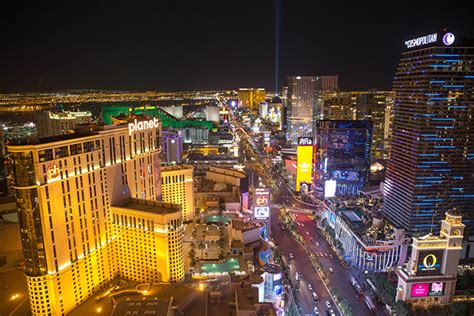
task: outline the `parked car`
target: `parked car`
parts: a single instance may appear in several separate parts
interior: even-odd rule
[[[326,307],[329,309],[331,309],[331,303],[328,301],[326,301]]]

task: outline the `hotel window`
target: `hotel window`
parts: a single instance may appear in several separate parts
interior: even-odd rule
[[[46,149],[38,152],[39,156],[39,160],[40,162],[44,162],[48,161],[53,160],[53,150],[51,149]]]
[[[61,146],[63,147],[58,147],[54,149],[55,159],[62,158],[64,158],[68,156],[68,146]]]
[[[85,152],[90,152],[94,150],[94,141],[87,141],[89,142],[85,142],[83,143],[84,151]]]
[[[82,153],[82,145],[80,144],[74,144],[70,146],[70,151],[71,155],[77,155]]]

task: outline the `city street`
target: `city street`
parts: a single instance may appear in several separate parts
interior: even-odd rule
[[[280,250],[285,263],[289,266],[290,270],[289,274],[293,288],[297,283],[295,276],[296,271],[301,275],[301,280],[298,287],[298,300],[304,315],[314,315],[314,306],[318,305],[318,309],[321,315],[324,315],[327,308],[326,301],[330,302],[333,310],[337,313],[334,303],[331,298],[323,283],[302,246],[294,239],[288,231],[282,231],[278,224],[281,221],[279,211],[275,207],[272,211],[271,226],[272,236],[276,244]],[[308,287],[308,283],[311,283],[313,289],[317,294],[319,298],[319,302],[317,305]],[[289,261],[289,254],[292,253],[295,259]]]
[[[351,280],[351,275],[348,270],[341,263],[322,234],[316,226],[312,216],[302,214],[294,213],[297,223],[301,223],[301,225],[296,225],[298,231],[312,251],[317,254],[317,258],[323,267],[323,269],[330,280],[330,287],[337,289],[342,297],[348,300],[351,306],[354,315],[368,315],[371,313],[364,303],[363,299],[357,297],[357,294],[350,282]],[[333,272],[329,272],[331,268]]]
[[[269,186],[270,181],[276,184],[272,194],[272,201],[274,205],[281,205],[288,209],[294,216],[297,229],[307,246],[317,257],[330,281],[329,289],[334,288],[338,290],[341,297],[347,300],[351,306],[354,315],[370,315],[371,313],[365,304],[362,298],[358,296],[351,284],[351,274],[341,263],[314,222],[312,213],[318,214],[326,206],[320,201],[315,201],[318,205],[313,205],[300,201],[288,187],[280,174],[264,169],[265,164],[261,162],[262,158],[256,153],[254,147],[250,141],[252,139],[246,131],[236,122],[237,128],[241,137],[242,148],[246,156],[252,157],[256,162],[246,162],[247,172],[253,170],[259,174],[264,185]],[[289,277],[292,287],[297,289],[297,300],[304,315],[314,315],[316,305],[320,315],[325,315],[327,310],[333,310],[335,314],[339,314],[334,302],[306,252],[299,242],[294,239],[289,231],[282,231],[279,225],[281,221],[279,208],[273,207],[271,214],[271,235],[282,254],[283,262],[290,268]],[[313,297],[312,292],[316,292],[318,299],[317,303]],[[298,272],[300,281],[296,281],[296,272]],[[292,253],[294,259],[290,261],[289,254]],[[326,306],[327,300],[331,305],[331,309]],[[312,290],[308,289],[308,284],[312,285]]]

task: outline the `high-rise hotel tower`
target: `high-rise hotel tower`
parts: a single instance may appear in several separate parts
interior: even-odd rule
[[[396,94],[393,109],[393,118],[391,146],[391,153],[386,176],[384,207],[386,215],[396,224],[402,227],[415,236],[438,229],[440,222],[447,210],[454,207],[461,213],[467,228],[473,236],[474,194],[474,120],[474,39],[449,31],[444,30],[439,32],[406,41],[394,79],[394,89]]]
[[[184,277],[181,212],[180,205],[155,201],[161,197],[160,163],[161,145],[161,125],[158,120],[135,116],[129,124],[104,126],[84,125],[71,134],[42,138],[26,143],[8,147],[13,165],[21,237],[24,251],[26,276],[33,315],[64,315],[76,307],[109,281],[118,276],[132,280],[148,282],[180,282]]]

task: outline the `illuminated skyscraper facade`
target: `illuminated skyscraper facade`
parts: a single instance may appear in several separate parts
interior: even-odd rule
[[[194,218],[194,193],[193,176],[194,168],[190,165],[178,165],[176,166],[168,166],[162,167],[161,177],[162,175],[162,193],[163,201],[178,204],[182,206],[182,220],[190,220]]]
[[[165,163],[181,163],[182,159],[183,149],[183,140],[182,131],[170,129],[163,129],[162,134],[162,161]]]
[[[419,235],[437,228],[444,213],[453,206],[461,213],[471,236],[473,227],[474,183],[473,173],[474,167],[474,125],[473,121],[474,95],[474,43],[472,39],[445,30],[405,42],[406,49],[402,54],[394,79],[394,89],[396,93],[393,109],[393,122],[390,158],[387,170],[385,188],[384,207],[386,215],[396,224],[404,228],[413,235]]]
[[[389,148],[388,144],[389,138],[391,119],[391,110],[393,103],[394,92],[390,91],[375,91],[371,92],[361,93],[357,94],[356,108],[356,120],[367,120],[372,122],[373,126],[373,130],[371,152],[371,161],[373,162],[379,159],[387,159],[389,155]]]
[[[160,238],[165,234],[180,234],[180,210],[172,212],[174,217],[169,220],[171,226],[166,227],[167,219],[159,218],[164,211],[156,210],[159,215],[151,216],[149,209],[137,215],[136,205],[161,198],[160,154],[161,150],[160,124],[157,120],[135,121],[126,126],[83,126],[76,133],[39,139],[23,144],[8,147],[13,166],[21,237],[24,251],[26,276],[33,315],[45,314],[60,315],[69,312],[118,275],[131,279],[156,281],[158,277],[147,272],[138,277],[127,268],[128,256],[118,256],[129,233],[143,239],[147,233],[149,239],[143,247],[160,247],[161,241],[155,243],[155,233]],[[152,265],[148,268],[158,270],[164,282],[180,280],[170,269],[175,266],[170,260],[172,252],[158,248],[148,257]],[[128,216],[122,209],[128,205],[131,210]],[[158,253],[161,258],[152,257]],[[167,263],[158,266],[162,261]]]
[[[184,278],[183,241],[183,227],[181,217],[181,205],[157,201],[132,199],[119,206],[111,206],[113,232],[116,239],[115,245],[116,255],[118,259],[117,272],[123,278],[140,282],[163,282],[180,283]]]
[[[46,111],[39,114],[38,117],[37,131],[38,137],[46,137],[58,135],[66,134],[73,130],[77,124],[84,124],[92,122],[92,115],[90,112],[86,111],[81,112],[65,111],[54,112],[50,111]]]
[[[252,110],[258,110],[260,103],[265,101],[266,96],[266,92],[265,89],[261,88],[240,88],[238,91],[238,106],[248,108]]]
[[[299,137],[307,137],[312,136],[313,115],[313,111],[316,104],[316,76],[288,76],[288,98],[287,121],[287,128],[289,136],[289,140],[292,144],[296,144]]]

